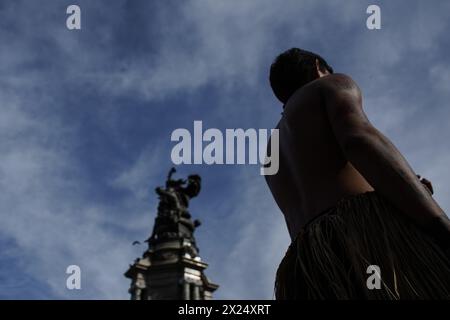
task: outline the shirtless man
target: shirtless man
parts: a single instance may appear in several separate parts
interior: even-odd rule
[[[280,165],[277,175],[267,175],[266,179],[272,193],[285,218],[291,239],[299,241],[304,251],[311,250],[311,246],[322,246],[332,250],[336,256],[343,254],[330,243],[319,243],[317,232],[321,232],[320,228],[314,230],[314,237],[307,227],[334,209],[334,215],[339,217],[340,229],[330,221],[327,226],[343,237],[352,237],[358,244],[367,238],[359,234],[362,230],[352,230],[348,221],[373,216],[383,219],[383,214],[366,212],[383,210],[374,208],[369,197],[376,198],[381,207],[391,208],[387,215],[401,216],[399,221],[416,226],[414,230],[441,254],[450,243],[450,223],[444,212],[432,197],[424,182],[420,180],[394,145],[370,123],[362,108],[362,96],[359,88],[351,78],[343,74],[333,74],[333,70],[321,56],[304,50],[293,48],[281,54],[271,66],[270,81],[275,95],[284,105],[283,115],[277,126],[280,137],[279,155]],[[291,247],[278,271],[277,279],[278,287],[277,298],[349,298],[374,297],[360,288],[362,284],[343,284],[344,287],[355,286],[359,288],[347,288],[344,295],[334,292],[321,293],[319,288],[312,289],[307,286],[315,286],[313,272],[304,264],[313,265],[315,256],[301,256],[303,252],[293,252]],[[421,291],[414,287],[397,291],[393,296],[385,295],[380,298],[395,298],[410,297],[410,291]],[[297,270],[296,279],[306,277],[297,284],[306,288],[287,288],[288,284],[282,281],[292,281],[292,270]],[[356,218],[350,218],[340,213],[348,209],[337,209],[347,200],[345,206],[356,213]],[[445,257],[439,272],[449,272],[446,277],[450,277],[450,265]],[[373,230],[389,235],[385,245],[390,246],[389,230]],[[306,259],[294,268],[296,261],[289,261],[288,254],[295,260]],[[365,203],[366,209],[356,208],[356,201]],[[365,259],[373,253],[357,251]],[[339,239],[343,246],[352,245],[345,239]],[[325,285],[323,274],[315,275]],[[346,267],[353,271],[356,267],[347,263]],[[369,219],[364,225],[375,225]],[[321,235],[320,241],[327,241],[326,236]],[[362,251],[369,250],[370,242]],[[337,242],[334,236],[329,241]],[[391,290],[386,283],[386,291]],[[398,252],[392,252],[394,258]],[[428,298],[422,294],[419,298]],[[406,258],[399,256],[397,260]],[[331,278],[332,283],[337,279]]]

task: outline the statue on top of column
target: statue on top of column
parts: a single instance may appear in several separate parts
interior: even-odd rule
[[[172,177],[176,170],[173,166],[169,172],[166,180],[165,187],[157,187],[155,190],[159,197],[158,214],[151,239],[172,238],[181,237],[188,238],[193,240],[193,230],[201,224],[199,220],[191,221],[191,215],[188,210],[190,200],[198,195],[201,189],[201,178],[198,174],[189,175],[187,180],[183,179],[173,179]]]

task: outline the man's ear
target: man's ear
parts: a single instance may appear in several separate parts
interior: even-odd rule
[[[319,60],[316,57],[315,62],[316,69],[315,67],[315,69],[317,73],[318,78],[319,77],[322,77],[328,74],[328,72],[324,72],[321,67]]]

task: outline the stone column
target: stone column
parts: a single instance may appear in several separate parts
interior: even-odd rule
[[[200,289],[198,285],[194,284],[192,286],[192,300],[200,300]]]
[[[190,300],[190,284],[186,281],[184,281],[183,284],[183,300]]]

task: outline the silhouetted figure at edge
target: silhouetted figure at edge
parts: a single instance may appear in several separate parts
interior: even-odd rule
[[[323,57],[294,47],[278,56],[270,68],[270,83],[276,97],[283,103],[284,111],[278,125],[280,141],[280,168],[276,175],[266,177],[270,189],[285,218],[292,242],[278,268],[275,285],[275,297],[279,299],[450,299],[450,221],[433,198],[431,183],[417,176],[391,141],[372,125],[363,111],[362,94],[356,83],[347,75],[335,74]],[[379,267],[381,277],[372,275],[367,273],[369,266]]]

